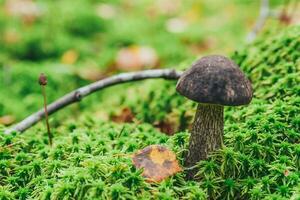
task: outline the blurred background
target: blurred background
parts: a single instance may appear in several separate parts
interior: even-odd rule
[[[280,29],[288,25],[300,23],[300,13],[295,12],[300,9],[300,4],[298,0],[272,0],[268,1],[252,0],[234,0],[230,1],[214,0],[71,0],[0,0],[0,124],[9,125],[38,110],[43,105],[40,87],[37,83],[38,75],[42,72],[47,74],[49,81],[47,88],[47,95],[50,102],[76,88],[119,72],[132,71],[155,68],[171,68],[184,69],[196,58],[207,54],[222,54],[230,56],[233,52],[243,47],[254,39],[253,35],[249,37],[255,26],[261,13],[265,8],[261,9],[262,2],[268,2],[268,16],[257,32],[261,34],[269,30]],[[122,100],[113,100],[119,98],[119,92],[104,92],[93,95],[82,102],[59,112],[53,123],[59,123],[59,119],[67,116],[71,118],[76,117],[84,110],[101,108],[100,117],[113,111],[112,107],[117,107]],[[120,87],[116,91],[124,90]]]

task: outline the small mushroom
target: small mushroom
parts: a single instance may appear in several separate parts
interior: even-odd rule
[[[223,118],[224,106],[236,106],[249,104],[253,95],[252,87],[250,82],[236,64],[226,57],[218,55],[210,55],[202,58],[194,63],[191,68],[185,71],[178,81],[176,89],[180,94],[190,99],[199,103],[197,109],[192,128],[189,144],[189,150],[185,157],[185,161],[184,165],[189,168],[194,166],[198,161],[206,159],[209,153],[221,148],[223,141],[224,117]],[[195,168],[187,171],[187,179],[193,179],[197,171]]]

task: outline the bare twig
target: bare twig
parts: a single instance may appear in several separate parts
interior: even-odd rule
[[[259,16],[252,30],[247,36],[247,42],[251,42],[255,39],[257,35],[263,27],[267,19],[270,15],[270,11],[269,0],[261,0],[261,4]]]
[[[155,78],[173,79],[175,80],[179,78],[182,73],[181,71],[176,71],[173,69],[158,69],[156,70],[148,70],[136,72],[132,72],[119,74],[114,76],[103,79],[85,86],[77,89],[69,93],[55,101],[47,106],[48,114],[50,115],[63,108],[71,104],[79,101],[85,97],[95,92],[107,87],[122,83],[129,82],[146,79]],[[13,131],[22,132],[26,130],[41,120],[45,115],[44,109],[42,109],[37,112],[32,114],[20,122],[5,131],[5,134],[9,134],[13,132]]]

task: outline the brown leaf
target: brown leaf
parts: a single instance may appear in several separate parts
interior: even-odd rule
[[[133,111],[132,113],[131,109],[127,108],[123,108],[120,114],[116,115],[114,115],[111,117],[112,121],[119,123],[120,123],[127,122],[125,123],[133,122],[134,116]]]
[[[3,115],[5,116],[1,116],[0,119],[0,124],[7,125],[9,125],[15,122],[15,117],[11,115]]]
[[[168,135],[172,135],[176,132],[175,129],[176,129],[175,124],[171,123],[172,122],[159,121],[158,123],[154,124],[155,127],[159,129],[162,133],[164,133]]]
[[[114,18],[117,14],[117,10],[115,6],[111,4],[107,3],[102,3],[96,6],[96,14],[100,17],[104,19],[110,19]]]
[[[185,31],[186,31],[188,24],[186,20],[182,18],[171,18],[173,19],[169,19],[166,23],[166,27],[167,31],[171,32],[172,33],[181,33]]]
[[[155,1],[155,3],[154,5],[156,10],[158,10],[160,14],[167,15],[173,15],[178,12],[178,11],[181,7],[182,2],[179,0],[158,0],[160,1]]]
[[[283,24],[287,25],[291,24],[292,18],[292,16],[291,16],[285,12],[281,12],[281,14],[279,16],[279,21]]]
[[[103,73],[100,69],[93,67],[84,67],[76,70],[76,74],[81,78],[85,80],[93,81],[97,81],[101,79],[105,78],[104,71]]]
[[[299,11],[300,7],[300,3],[295,1],[294,3],[286,4],[281,12],[278,17],[279,22],[285,25],[296,25],[300,24],[300,13]]]
[[[135,167],[139,169],[143,168],[144,170],[142,174],[146,179],[149,182],[160,182],[165,179],[183,170],[180,166],[176,158],[176,154],[165,147],[160,145],[151,145],[135,153],[132,160]]]
[[[146,67],[153,67],[157,65],[158,61],[158,57],[155,50],[154,49],[149,47],[132,46],[130,47],[124,48],[119,51],[116,59],[116,63],[117,69],[127,71],[134,71],[143,69]]]
[[[190,43],[192,42],[187,42],[187,44],[190,48],[191,53],[196,54],[194,55],[202,54],[202,53],[210,50],[215,48],[215,47],[217,43],[215,39],[211,37],[207,37],[203,39],[203,40],[196,43],[194,42]]]
[[[70,64],[70,65],[75,63],[77,61],[78,57],[78,53],[74,50],[69,50],[67,51],[63,54],[61,58],[61,62],[64,64]]]
[[[7,0],[5,4],[5,9],[8,15],[17,17],[21,17],[23,21],[27,24],[32,24],[36,19],[38,17],[42,14],[42,10],[41,9],[37,4],[37,3],[31,0]]]
[[[284,170],[284,176],[288,176],[289,174],[289,170]]]

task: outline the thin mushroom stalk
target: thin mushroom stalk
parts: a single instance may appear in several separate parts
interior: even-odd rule
[[[193,166],[195,161],[205,160],[208,154],[216,149],[220,149],[223,143],[224,121],[223,112],[224,114],[224,108],[222,105],[204,104],[198,104],[193,124],[190,139],[189,146],[189,150],[186,156],[185,161],[185,166]],[[188,179],[192,179],[197,172],[198,168],[192,168],[188,174]]]
[[[46,122],[47,132],[50,146],[52,146],[53,142],[52,141],[52,136],[50,128],[49,121],[47,106],[47,100],[45,87],[47,84],[47,77],[42,73],[39,78],[39,83],[41,86],[42,92],[44,103],[45,120]]]
[[[185,71],[178,81],[176,88],[177,92],[191,100],[196,101],[198,105],[191,132],[188,152],[185,156],[184,160],[184,164],[187,169],[187,179],[196,179],[197,170],[195,166],[199,161],[207,159],[209,154],[221,148],[223,143],[224,127],[224,106],[233,106],[244,105],[250,103],[253,93],[251,83],[235,63],[226,57],[217,55],[203,57],[193,64],[191,68]]]

